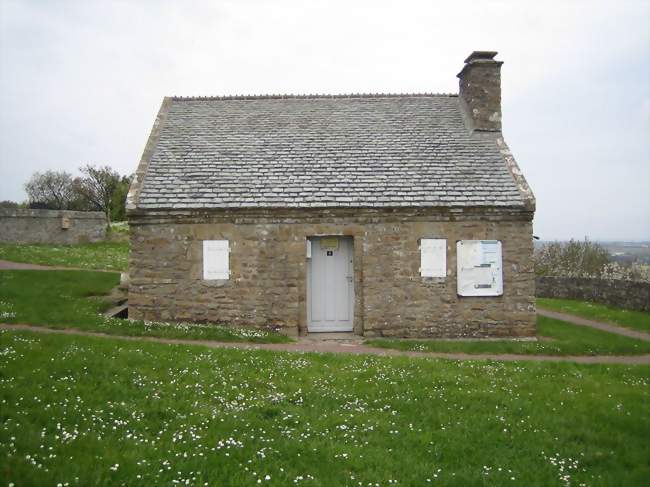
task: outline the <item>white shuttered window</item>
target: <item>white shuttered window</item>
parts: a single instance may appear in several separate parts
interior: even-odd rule
[[[230,272],[229,265],[229,240],[207,240],[203,242],[203,280],[218,280],[229,279]]]
[[[446,239],[437,239],[423,238],[420,242],[421,263],[420,272],[422,277],[446,277]]]

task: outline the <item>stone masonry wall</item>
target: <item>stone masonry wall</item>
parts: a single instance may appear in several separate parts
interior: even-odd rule
[[[532,214],[461,214],[450,211],[438,214],[425,211],[295,211],[275,211],[259,214],[231,211],[218,214],[132,215],[130,219],[131,237],[129,304],[129,317],[151,320],[167,320],[226,323],[234,325],[278,328],[287,334],[307,333],[305,241],[307,237],[319,235],[353,236],[355,287],[355,333],[368,336],[441,337],[466,337],[533,336],[535,332],[534,277],[532,265]],[[456,241],[462,239],[497,239],[503,242],[504,295],[499,297],[458,297],[456,291]],[[230,259],[231,279],[222,281],[202,281],[202,241],[206,239],[229,239],[231,248]],[[420,259],[419,238],[447,238],[447,279],[422,278],[419,273]]]
[[[468,117],[469,125],[472,130],[501,132],[501,85],[500,68],[503,62],[491,60],[480,59],[470,61],[459,74],[459,97]]]
[[[589,278],[549,277],[538,277],[536,281],[536,297],[585,300],[620,307],[625,309],[643,311],[650,311],[650,283],[620,280]]]
[[[36,209],[0,209],[0,242],[7,243],[36,243],[59,244],[72,244],[101,241],[106,237],[106,216],[101,212],[90,212]]]

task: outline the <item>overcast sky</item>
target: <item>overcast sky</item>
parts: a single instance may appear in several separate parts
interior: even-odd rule
[[[291,93],[409,92],[458,92],[457,74],[465,57],[473,50],[497,50],[502,61],[503,124],[505,137],[538,198],[534,232],[543,239],[650,239],[650,1],[435,1],[411,2],[353,1],[331,2],[234,0],[230,1],[0,1],[0,199],[25,200],[23,185],[34,171],[65,169],[73,174],[84,163],[108,164],[125,174],[134,172],[163,96]]]

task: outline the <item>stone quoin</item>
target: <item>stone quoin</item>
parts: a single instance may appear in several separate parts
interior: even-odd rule
[[[127,199],[131,249],[130,254],[129,317],[150,320],[206,322],[275,329],[291,335],[317,331],[351,331],[362,336],[427,337],[534,337],[535,315],[532,228],[535,199],[501,134],[500,61],[494,60],[496,52],[476,51],[467,58],[460,74],[460,94],[249,96],[190,98],[164,98]]]

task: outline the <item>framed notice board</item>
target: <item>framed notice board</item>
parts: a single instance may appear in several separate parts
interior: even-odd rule
[[[462,240],[457,242],[457,293],[461,296],[499,296],[503,294],[502,251],[501,242],[496,240]]]

